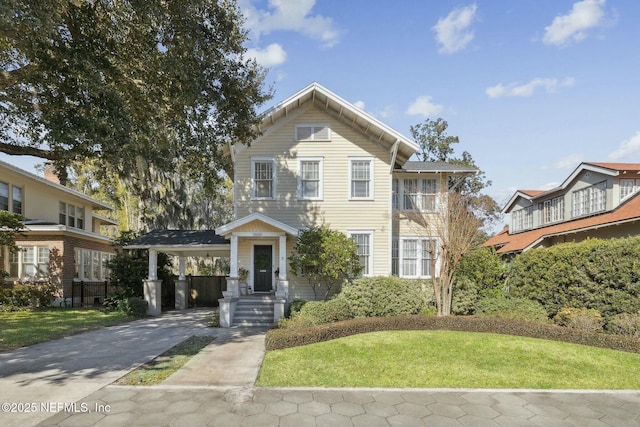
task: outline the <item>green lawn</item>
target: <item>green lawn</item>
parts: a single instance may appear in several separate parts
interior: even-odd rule
[[[74,334],[96,328],[113,325],[133,320],[122,313],[113,312],[109,313],[94,309],[67,309],[57,308],[44,310],[30,310],[10,312],[0,312],[0,351],[5,351]]]
[[[640,354],[631,353],[553,341],[493,334],[440,331],[395,331],[362,334],[310,345],[268,352],[265,356],[257,384],[261,386],[364,387],[432,388],[521,388],[544,389],[640,389]]]

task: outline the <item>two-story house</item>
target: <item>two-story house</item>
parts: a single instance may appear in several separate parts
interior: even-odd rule
[[[515,254],[532,248],[545,247],[564,242],[578,242],[588,238],[616,238],[640,234],[640,163],[610,163],[586,162],[580,164],[560,186],[547,191],[533,190],[520,190],[515,193],[502,210],[510,219],[509,225],[499,233],[488,240],[483,246],[494,246],[499,254]]]
[[[216,229],[216,233],[230,240],[230,270],[229,289],[235,289],[240,272],[248,271],[247,281],[250,289],[255,293],[277,290],[276,295],[287,301],[297,298],[313,299],[314,295],[306,280],[299,279],[289,268],[288,260],[300,231],[314,225],[323,225],[344,232],[356,241],[364,276],[391,275],[413,278],[427,278],[434,274],[430,260],[438,237],[425,221],[414,221],[407,212],[439,215],[446,200],[448,180],[452,175],[474,173],[475,169],[445,164],[408,161],[419,148],[416,143],[317,83],[313,83],[263,114],[260,126],[260,136],[248,145],[236,144],[228,147],[233,163],[234,202],[235,220]]]
[[[48,280],[60,288],[59,298],[71,298],[71,289],[73,280],[104,281],[109,277],[104,264],[114,253],[111,243],[111,239],[100,233],[102,225],[114,225],[114,222],[98,213],[100,211],[109,211],[113,208],[106,204],[60,184],[50,170],[45,171],[46,178],[40,177],[0,160],[0,209],[21,215],[24,219],[25,230],[15,243],[22,250],[10,254],[7,248],[0,248],[0,262],[9,274],[8,282]]]

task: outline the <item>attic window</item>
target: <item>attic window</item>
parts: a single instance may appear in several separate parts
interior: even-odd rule
[[[295,141],[331,141],[331,131],[329,123],[314,123],[310,124],[300,124],[296,125],[295,130]]]

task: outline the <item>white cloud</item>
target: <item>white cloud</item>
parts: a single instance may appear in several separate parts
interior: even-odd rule
[[[355,102],[354,103],[353,105],[362,110],[366,109],[365,108],[365,102],[360,100]]]
[[[465,48],[474,38],[474,34],[470,27],[474,20],[477,7],[476,3],[468,6],[454,9],[444,18],[440,18],[436,24],[432,29],[436,34],[436,39],[440,47],[438,53],[454,53]]]
[[[406,111],[406,114],[411,115],[417,115],[422,116],[426,118],[432,117],[438,114],[443,111],[444,107],[441,105],[433,103],[431,96],[420,96],[411,104],[409,106]]]
[[[630,156],[636,156],[640,155],[640,130],[636,134],[627,140],[623,141],[618,148],[609,154],[609,159],[615,161],[628,158]]]
[[[280,44],[274,43],[268,46],[264,49],[253,48],[247,49],[246,56],[255,59],[257,63],[264,67],[271,67],[279,65],[285,62],[287,57],[287,54]]]
[[[574,3],[571,11],[565,15],[556,16],[551,25],[547,26],[543,38],[543,43],[560,46],[565,46],[573,42],[579,42],[586,38],[586,31],[602,25],[604,18],[604,13],[603,8],[606,0],[583,0]]]
[[[390,119],[396,116],[396,110],[394,106],[392,105],[387,105],[381,110],[377,113],[377,116],[381,117],[383,119]]]
[[[485,91],[487,95],[491,98],[508,97],[512,97],[516,96],[525,97],[531,96],[537,88],[544,88],[548,93],[555,92],[558,88],[565,87],[569,87],[575,85],[575,78],[569,77],[561,81],[555,78],[535,78],[529,82],[524,84],[520,84],[516,82],[505,85],[501,83],[492,87],[488,87]]]
[[[316,14],[312,14],[312,10],[315,5],[315,0],[269,0],[267,10],[259,10],[253,4],[252,0],[243,0],[239,3],[246,20],[245,24],[250,31],[253,39],[257,40],[263,34],[268,34],[274,31],[284,30],[297,32],[315,40],[319,40],[324,47],[331,47],[338,43],[341,33],[334,25],[332,18]]]
[[[583,160],[583,156],[579,154],[571,154],[561,159],[554,163],[552,167],[555,169],[575,169]]]

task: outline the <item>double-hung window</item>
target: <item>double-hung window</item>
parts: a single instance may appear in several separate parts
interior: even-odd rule
[[[547,200],[541,203],[542,224],[547,224],[555,222],[564,220],[564,196],[560,196],[549,200]]]
[[[8,211],[9,209],[9,184],[4,182],[0,182],[0,210]]]
[[[253,199],[275,199],[275,163],[273,159],[252,159],[251,166],[252,188],[251,190]]]
[[[601,182],[580,190],[574,191],[572,195],[572,204],[573,202],[572,211],[573,217],[581,216],[603,211],[606,209],[606,181]]]
[[[620,201],[626,198],[635,192],[640,186],[640,180],[634,179],[620,179]]]
[[[361,276],[368,276],[372,274],[373,258],[372,254],[373,242],[373,231],[355,231],[353,232],[349,232],[350,237],[355,241],[360,262],[362,266]]]
[[[84,229],[84,221],[85,209],[86,208],[63,202],[59,202],[59,224],[77,228]]]
[[[23,213],[23,193],[22,188],[16,186],[12,186],[12,213],[22,215]]]
[[[397,257],[399,270],[398,275],[402,277],[431,277],[433,273],[432,268],[432,264],[434,257],[434,252],[436,249],[436,240],[427,238],[411,238],[400,238],[399,253]],[[392,251],[392,261],[394,255]]]
[[[350,199],[362,199],[369,200],[373,199],[374,192],[373,189],[373,158],[352,158],[350,161]]]
[[[323,162],[321,158],[301,158],[299,162],[299,174],[298,189],[299,199],[306,200],[321,200],[323,197],[323,187],[322,183],[323,177]]]
[[[414,178],[400,179],[394,178],[392,184],[392,205],[393,209],[408,210],[431,211],[435,211],[437,206],[437,179],[420,179]]]

